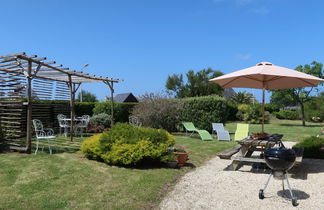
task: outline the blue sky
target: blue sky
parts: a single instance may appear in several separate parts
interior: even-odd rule
[[[294,68],[298,65],[310,63],[314,60],[324,63],[324,1],[316,0],[305,1],[301,0],[114,0],[16,0],[6,1],[2,0],[1,5],[1,13],[0,54],[6,54],[23,51],[29,54],[35,54],[46,57],[74,70],[78,70],[86,63],[91,64],[84,71],[88,73],[122,79],[125,81],[116,85],[116,93],[131,92],[137,95],[149,92],[160,92],[165,90],[164,86],[168,75],[175,73],[186,73],[189,69],[198,70],[209,67],[227,73],[254,65],[261,61],[268,61],[285,67]],[[109,94],[108,89],[102,84],[86,84],[82,88],[96,94],[100,99]],[[253,90],[259,100],[262,91]]]

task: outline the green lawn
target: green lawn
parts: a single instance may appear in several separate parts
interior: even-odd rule
[[[59,209],[63,208],[74,209],[139,209],[155,207],[180,176],[195,167],[200,165],[207,159],[214,156],[219,152],[234,145],[234,142],[220,142],[214,141],[204,142],[195,138],[188,138],[181,136],[177,136],[177,145],[183,145],[190,151],[189,158],[189,165],[180,169],[172,169],[164,167],[136,168],[130,168],[112,167],[100,162],[92,161],[85,158],[81,154],[74,153],[79,147],[81,140],[77,138],[75,142],[69,142],[70,139],[60,138],[55,141],[54,155],[49,155],[46,146],[44,151],[36,155],[29,155],[14,153],[0,154],[0,209]]]
[[[300,141],[304,138],[310,136],[315,136],[319,134],[321,127],[323,127],[323,124],[319,123],[311,123],[307,122],[305,127],[301,125],[301,121],[285,120],[272,120],[271,119],[270,124],[265,124],[265,132],[270,133],[275,133],[282,134],[284,135],[283,140],[286,141],[295,141],[299,142]],[[261,125],[251,124],[250,125],[250,130],[249,128],[250,133],[261,132]],[[229,130],[231,132],[235,132],[237,122],[230,122],[225,125],[225,128]]]
[[[0,209],[60,209],[64,208],[73,209],[139,209],[156,207],[167,191],[171,189],[181,175],[196,167],[201,165],[208,159],[220,152],[235,145],[235,142],[202,141],[197,138],[190,138],[176,134],[176,145],[184,145],[189,152],[189,164],[181,169],[172,169],[162,166],[154,166],[146,168],[132,168],[112,167],[105,164],[87,159],[77,152],[82,141],[82,138],[76,138],[74,142],[70,142],[67,138],[57,138],[53,143],[54,154],[50,156],[45,143],[45,150],[36,155],[29,155],[14,153],[0,154]],[[301,126],[301,121],[274,120],[269,124],[265,125],[265,131],[269,133],[279,133],[284,134],[284,140],[299,141],[305,137],[318,134],[322,124],[308,123],[306,127]],[[260,132],[261,125],[250,125],[250,132]],[[234,132],[236,127],[236,122],[226,124],[226,128]]]

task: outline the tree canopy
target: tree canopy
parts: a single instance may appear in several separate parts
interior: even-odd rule
[[[184,80],[184,74],[177,74],[169,75],[167,79],[165,87],[166,87],[168,93],[173,95],[178,98],[191,97],[201,96],[214,95],[218,95],[223,96],[223,88],[217,84],[209,81],[211,79],[223,75],[223,73],[219,71],[216,71],[210,68],[204,69],[197,72],[190,70],[185,74],[187,80]]]
[[[81,102],[81,94],[82,96],[82,102],[96,102],[98,101],[96,95],[90,92],[83,90],[82,89],[80,93],[79,91],[79,93],[76,100],[77,102]],[[82,91],[82,95],[81,93]]]
[[[231,101],[238,104],[248,104],[257,103],[257,101],[253,95],[254,94],[249,93],[245,91],[241,92],[234,93],[236,94],[230,98]]]
[[[300,104],[302,117],[302,124],[305,125],[304,103],[311,99],[311,93],[314,89],[318,91],[320,90],[318,88],[310,87],[306,87],[304,88],[298,88],[284,89],[272,91],[273,93],[271,97],[271,102],[274,103],[278,103],[282,105],[280,106],[286,105],[284,106],[290,105],[291,102],[294,102]],[[310,64],[302,65],[297,66],[296,69],[298,71],[315,76],[320,78],[324,78],[323,64],[322,64],[318,62],[314,61]]]

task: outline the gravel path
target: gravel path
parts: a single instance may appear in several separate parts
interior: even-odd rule
[[[237,171],[231,171],[223,170],[232,162],[229,160],[225,160],[215,157],[202,166],[186,174],[178,183],[173,190],[164,198],[159,207],[161,209],[238,209],[287,209],[324,209],[324,160],[308,159],[304,159],[302,165],[291,170],[289,174],[289,180],[299,204],[296,208],[292,206],[288,189],[283,191],[281,181],[272,179],[265,193],[265,199],[261,200],[258,197],[259,189],[263,188],[266,181],[269,175],[269,171],[258,171],[249,166],[245,166]],[[284,142],[287,148],[294,143],[288,143]]]

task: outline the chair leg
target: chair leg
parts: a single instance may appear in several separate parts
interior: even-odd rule
[[[39,144],[38,146],[38,144],[39,142],[37,138],[36,146],[35,155],[37,154]]]
[[[50,140],[48,138],[48,145],[51,156],[52,154],[52,150],[50,144]]]

